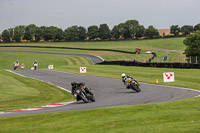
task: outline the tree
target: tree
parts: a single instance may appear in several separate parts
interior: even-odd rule
[[[42,26],[38,28],[40,29],[36,31],[36,36],[38,37],[39,35],[40,40],[44,40],[45,29],[46,31],[47,27],[46,26]]]
[[[117,25],[118,31],[119,29],[120,37],[122,37],[123,39],[128,37],[126,35],[127,33],[127,28],[125,24],[126,23],[119,23],[121,24]]]
[[[79,40],[78,28],[79,27],[75,25],[75,26],[70,27],[68,28],[64,31],[65,33],[65,39],[69,41],[74,41]]]
[[[19,25],[21,26],[16,26],[14,29],[14,40],[17,42],[19,42],[23,39],[25,31],[25,26],[23,25]]]
[[[87,37],[86,33],[86,29],[84,27],[80,26],[79,27],[75,25],[75,26],[70,27],[68,28],[64,31],[65,33],[65,39],[69,41],[72,41],[85,40],[86,36]]]
[[[94,25],[88,27],[88,31],[87,36],[88,34],[89,39],[94,39],[99,38],[99,31],[98,26]]]
[[[64,38],[64,32],[61,28],[57,28],[56,36],[56,40],[59,41],[63,40]]]
[[[23,40],[29,40],[30,41],[31,40],[31,36],[29,30],[28,26],[27,28],[26,26],[24,35]]]
[[[78,29],[78,36],[80,41],[81,39],[81,41],[86,39],[87,35],[87,32],[85,27],[79,26]]]
[[[43,39],[43,35],[42,28],[38,27],[36,27],[35,34],[35,41],[38,42],[42,39]]]
[[[159,34],[158,30],[153,27],[154,26],[149,26],[146,30],[146,37],[148,38],[152,38],[160,36],[159,35]]]
[[[136,20],[129,20],[125,22],[124,29],[125,29],[124,36],[126,39],[130,39],[134,38],[136,33],[137,27],[139,27],[140,26],[138,21]]]
[[[186,56],[197,56],[199,64],[200,62],[200,31],[197,31],[193,34],[187,35],[183,42],[187,47],[186,48],[184,54],[185,52]]]
[[[194,31],[200,31],[200,24],[198,24],[194,26]]]
[[[100,24],[99,31],[99,37],[103,40],[112,38],[111,37],[111,32],[107,24]]]
[[[145,36],[146,30],[144,26],[140,25],[139,25],[137,26],[136,27],[136,32],[135,36],[137,39]]]
[[[9,28],[8,30],[10,37],[11,43],[14,39],[14,28]]]
[[[43,31],[44,29],[43,33],[43,37],[45,41],[55,41],[56,39],[57,32],[58,28],[53,26],[49,26],[51,27],[42,27],[44,28]]]
[[[183,35],[187,35],[193,32],[194,28],[193,30],[193,26],[187,25],[185,25],[181,27],[181,31]]]
[[[35,40],[35,36],[36,32],[35,34],[36,30],[37,27],[35,26],[37,25],[31,24],[29,25],[25,28],[25,30],[24,39],[27,40],[34,41]]]
[[[120,38],[121,34],[119,30],[119,27],[118,26],[114,26],[111,32],[112,36],[117,40]]]
[[[2,33],[2,40],[5,42],[10,42],[10,35],[8,30],[4,30]]]
[[[179,34],[181,30],[179,26],[177,25],[172,25],[170,28],[170,33],[173,34],[174,34],[174,36],[180,35]]]

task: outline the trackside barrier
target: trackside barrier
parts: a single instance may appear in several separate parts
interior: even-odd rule
[[[147,67],[151,67],[166,68],[189,68],[200,69],[200,64],[184,63],[144,63],[138,62],[122,61],[105,61],[101,63],[99,63],[97,64],[104,65],[114,65],[129,66],[136,66]]]

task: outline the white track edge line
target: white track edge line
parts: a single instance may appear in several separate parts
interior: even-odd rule
[[[181,87],[169,86],[161,85],[153,84],[141,82],[139,83],[146,84],[154,86],[160,86],[164,87],[173,88],[185,90],[189,90],[199,92],[200,94],[200,90],[196,90],[194,89]],[[200,95],[196,96],[194,97],[200,97]]]

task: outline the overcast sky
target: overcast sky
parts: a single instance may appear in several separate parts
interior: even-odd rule
[[[126,21],[127,20],[135,19],[139,21],[142,26],[143,24],[146,28],[150,25],[154,25],[153,26],[158,29],[169,29],[171,25],[177,25],[181,26],[186,25],[195,25],[200,23],[200,0],[0,0],[0,33],[4,30],[8,28],[13,28],[18,25],[24,25],[35,24],[38,26],[55,26],[64,29],[74,25],[83,26],[86,28],[91,25],[99,25],[105,23],[111,28],[113,28],[113,26]]]

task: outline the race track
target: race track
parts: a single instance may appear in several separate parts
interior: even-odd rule
[[[66,89],[70,91],[71,89],[71,82],[74,81],[81,82],[85,82],[87,87],[92,88],[96,98],[96,102],[92,103],[83,103],[82,101],[76,102],[71,103],[71,104],[59,107],[53,108],[42,109],[33,111],[20,112],[10,113],[6,113],[0,114],[0,117],[4,117],[20,115],[31,114],[51,112],[62,111],[77,110],[108,107],[114,106],[129,105],[141,104],[154,103],[170,101],[188,98],[199,96],[200,92],[195,90],[175,87],[171,87],[155,85],[151,84],[141,83],[141,92],[136,93],[132,90],[126,89],[121,81],[122,80],[117,79],[105,78],[79,75],[56,71],[50,70],[35,70],[37,71],[29,70],[15,70],[17,71],[12,70],[13,72],[29,77],[41,80],[61,87]]]
[[[63,53],[53,52],[49,52],[35,51],[31,51],[17,50],[0,50],[0,52],[12,52],[27,53],[33,53],[46,54],[50,54],[61,55],[65,55],[80,56],[85,57],[90,59],[93,63],[94,64],[100,63],[104,61],[104,59],[98,56],[91,55],[85,54],[81,54],[67,53]]]

